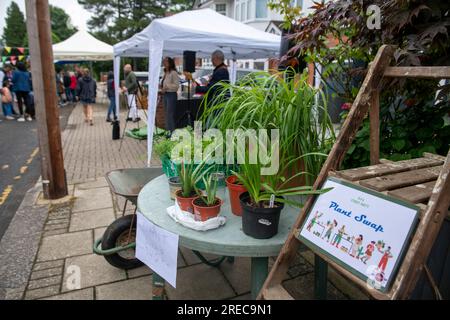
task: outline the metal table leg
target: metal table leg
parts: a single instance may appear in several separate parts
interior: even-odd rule
[[[252,257],[251,260],[251,299],[255,300],[265,281],[267,277],[268,273],[268,257]]]
[[[321,258],[319,256],[315,255],[314,269],[315,269],[314,289],[314,293],[315,299],[322,300],[326,300],[327,298],[327,284],[328,266],[327,262]]]
[[[152,278],[152,300],[164,300],[164,292],[165,280],[157,274],[155,273],[153,273]]]

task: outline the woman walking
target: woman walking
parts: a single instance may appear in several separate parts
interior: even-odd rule
[[[92,105],[95,101],[96,95],[96,83],[94,79],[90,75],[89,69],[85,68],[83,71],[83,76],[78,80],[77,87],[77,95],[83,106],[84,110],[85,122],[90,124],[92,127],[93,123],[93,112]]]
[[[34,110],[32,110],[30,101],[31,81],[30,73],[28,72],[24,63],[19,61],[17,68],[17,70],[13,72],[12,82],[13,84],[12,90],[15,92],[18,104],[20,115],[19,119],[16,121],[22,122],[26,121],[32,121],[32,117],[34,117]],[[25,104],[25,113],[23,107]]]
[[[110,101],[110,102],[106,119],[107,122],[117,121],[116,111],[115,90],[114,75],[112,71],[111,70],[108,74],[107,83],[107,94]],[[113,114],[114,118],[112,121],[111,117],[111,113]]]
[[[164,108],[165,112],[165,116],[166,130],[173,132],[176,128],[176,123],[175,114],[177,98],[177,92],[179,88],[180,83],[180,79],[178,74],[176,70],[174,59],[167,56],[163,61],[164,70],[164,74],[161,85],[162,89]]]

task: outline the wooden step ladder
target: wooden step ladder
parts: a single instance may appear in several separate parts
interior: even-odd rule
[[[375,299],[406,299],[412,292],[423,270],[433,286],[435,282],[426,266],[426,261],[450,206],[450,151],[446,157],[425,153],[422,158],[395,162],[379,159],[379,95],[383,77],[450,79],[450,67],[389,67],[395,48],[384,44],[379,50],[374,60],[369,66],[368,72],[358,94],[337,138],[314,184],[314,189],[319,189],[329,176],[334,176],[418,205],[422,208],[419,222],[409,247],[393,283],[388,291],[384,293],[367,286],[365,282],[330,260],[319,252],[315,252],[315,286],[316,298],[326,298],[327,268],[329,264],[341,274],[353,282]],[[295,235],[305,219],[316,197],[312,196],[307,200],[288,237],[259,294],[258,299],[292,299],[291,295],[283,288],[282,283],[289,266],[299,248],[300,242]],[[370,117],[370,156],[371,166],[341,171],[337,171],[368,112]]]

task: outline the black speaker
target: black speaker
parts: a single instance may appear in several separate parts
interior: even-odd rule
[[[195,72],[195,66],[196,56],[196,52],[194,51],[183,51],[183,71],[192,73]]]
[[[120,138],[120,125],[118,120],[116,120],[112,122],[112,139],[115,140],[121,139]]]

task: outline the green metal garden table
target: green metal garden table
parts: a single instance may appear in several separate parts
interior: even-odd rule
[[[282,247],[299,212],[298,208],[286,205],[281,214],[278,234],[270,239],[255,239],[243,234],[241,217],[233,215],[231,212],[229,199],[227,195],[221,210],[221,215],[227,218],[226,224],[217,229],[206,231],[195,231],[175,222],[166,212],[166,208],[174,204],[170,198],[169,187],[166,176],[162,174],[145,185],[139,194],[137,203],[139,212],[156,225],[179,236],[179,246],[205,253],[231,257],[251,257],[251,295],[254,300],[261,288],[268,274],[268,257],[277,256]],[[164,281],[159,275],[153,274],[153,297],[162,296]]]

